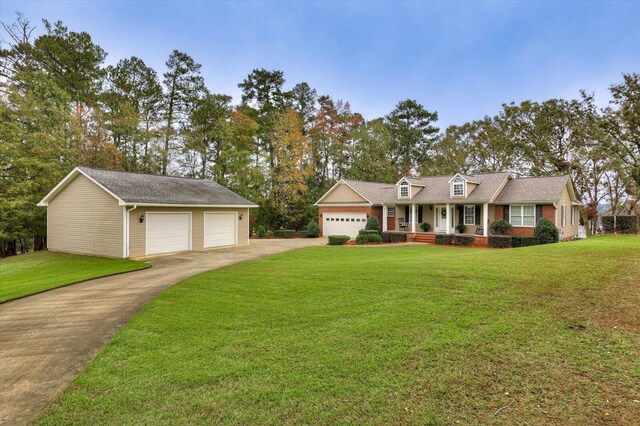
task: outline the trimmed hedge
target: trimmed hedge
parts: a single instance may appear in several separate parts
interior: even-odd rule
[[[490,230],[495,234],[500,235],[504,235],[508,230],[512,228],[512,224],[507,221],[503,219],[499,219],[490,225]]]
[[[357,236],[355,241],[357,245],[358,244],[380,243],[382,242],[382,238],[379,234],[369,233],[364,233],[366,234],[361,234]]]
[[[455,237],[454,235],[453,243],[458,246],[471,246],[473,245],[475,241],[475,237],[473,236],[457,235]]]
[[[452,243],[454,236],[453,234],[436,234],[435,239],[435,244],[440,245],[449,245]]]
[[[307,238],[308,234],[306,230],[300,230],[302,231],[297,231],[295,234],[296,237],[301,238]]]
[[[350,240],[350,237],[346,235],[332,235],[328,237],[328,245],[343,245]]]
[[[275,230],[272,235],[276,238],[294,238],[296,230]]]
[[[549,219],[545,218],[541,218],[536,226],[534,230],[534,235],[537,239],[539,244],[543,244],[556,243],[559,241],[559,230]]]
[[[517,247],[524,247],[538,245],[539,243],[538,239],[536,237],[530,236],[512,236],[512,247],[516,248]]]
[[[373,230],[363,229],[359,231],[359,235],[370,234],[376,235],[380,235],[381,233],[381,232],[377,230]]]
[[[512,247],[512,237],[503,235],[493,235],[488,237],[488,246],[492,248],[508,248]]]
[[[640,220],[638,216],[634,215],[618,215],[615,221],[616,225],[614,230],[614,216],[610,215],[602,216],[602,226],[604,232],[616,232],[626,234],[637,234],[640,230]]]
[[[407,240],[407,234],[403,233],[398,233],[382,232],[381,235],[382,241],[385,243],[389,243],[406,242]]]

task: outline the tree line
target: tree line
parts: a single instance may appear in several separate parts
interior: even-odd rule
[[[570,174],[586,207],[582,221],[594,232],[600,207],[606,203],[615,215],[637,207],[640,190],[640,74],[628,73],[610,87],[611,103],[605,108],[596,107],[593,96],[582,91],[577,98],[504,104],[498,114],[440,130],[437,115],[413,99],[402,100],[386,116],[366,121],[347,101],[319,93],[305,82],[288,85],[282,70],[253,69],[238,85],[243,97],[237,105],[230,96],[213,92],[201,76],[201,65],[184,51],[172,50],[162,70],[154,70],[137,57],[123,58],[114,65],[104,66],[107,53],[85,32],[70,31],[63,23],[43,20],[44,33],[35,37],[35,27],[20,13],[14,23],[3,23],[3,44],[0,51],[0,255],[5,256],[46,246],[46,211],[35,204],[76,165],[129,171],[212,179],[261,205],[254,214],[257,222],[269,228],[301,228],[318,216],[313,203],[340,178],[348,178],[393,183],[403,176],[510,171],[518,175]]]

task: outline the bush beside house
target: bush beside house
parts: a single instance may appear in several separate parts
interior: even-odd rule
[[[452,243],[454,235],[450,234],[436,234],[435,239],[435,244],[440,245],[449,245]]]
[[[512,247],[512,237],[504,235],[492,235],[488,237],[488,247],[493,248],[507,248]]]
[[[539,244],[544,244],[555,243],[559,241],[559,230],[549,219],[545,218],[541,218],[536,226],[534,230],[534,236],[537,240]]]
[[[346,235],[330,235],[332,236],[328,236],[328,245],[343,245],[347,243],[350,239],[350,237]]]
[[[373,230],[380,231],[381,227],[379,222],[376,216],[371,216],[367,221],[365,228],[367,230]]]
[[[490,229],[493,234],[500,235],[504,235],[508,230],[512,228],[512,224],[507,221],[503,219],[499,219],[490,225]]]
[[[406,242],[407,240],[407,234],[403,233],[383,232],[381,234],[382,242],[387,243],[391,243]]]
[[[310,238],[316,238],[320,236],[320,229],[319,225],[317,221],[311,220],[313,221],[310,221],[307,227],[307,234],[306,236]]]
[[[377,233],[363,233],[359,235],[358,235],[355,240],[356,244],[365,244],[379,243],[383,242],[381,236]]]

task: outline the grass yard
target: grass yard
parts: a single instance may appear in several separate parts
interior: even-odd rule
[[[15,256],[0,260],[0,303],[52,289],[95,278],[147,268],[150,264],[124,259],[111,259],[42,251],[38,252]]]
[[[599,237],[578,242],[504,250],[463,249],[433,246],[377,247],[319,247],[300,250],[201,274],[174,286],[147,305],[51,405],[37,423],[42,424],[552,424],[637,424],[640,414],[640,238],[634,236]]]

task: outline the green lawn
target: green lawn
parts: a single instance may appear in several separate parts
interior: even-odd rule
[[[579,242],[505,250],[469,249],[431,246],[381,247],[319,247],[300,250],[201,274],[176,285],[148,304],[45,411],[38,424],[508,424],[637,424],[640,410],[640,237],[599,237]]]
[[[0,260],[0,303],[59,287],[95,278],[147,268],[150,264],[124,259],[111,259],[50,252],[35,252],[11,257]]]

